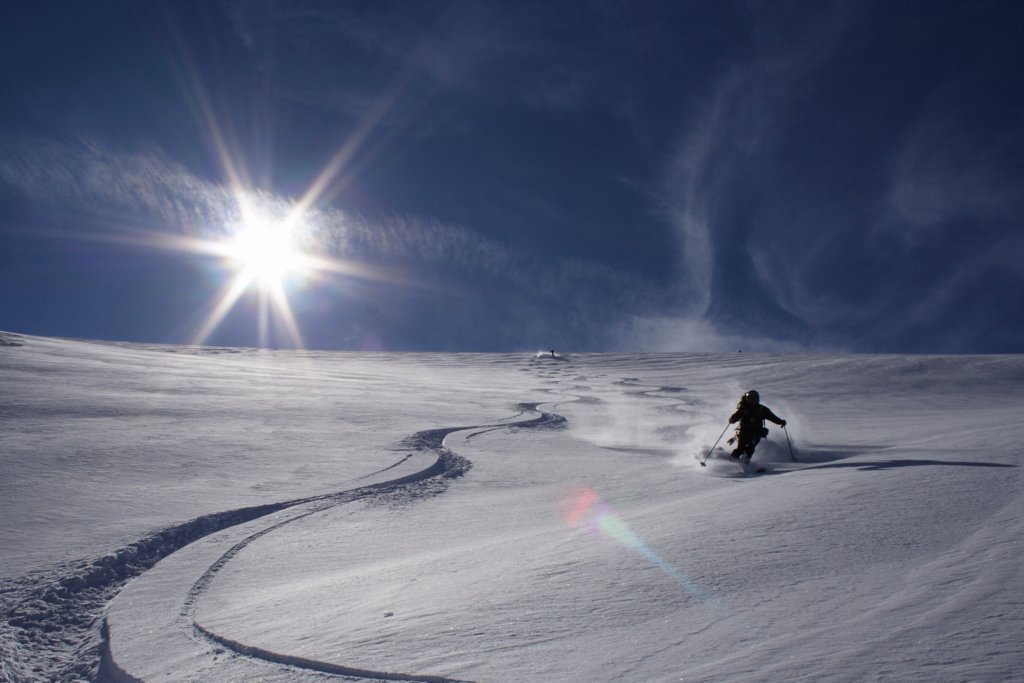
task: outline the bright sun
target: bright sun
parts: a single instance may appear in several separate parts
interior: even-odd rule
[[[239,268],[240,276],[249,282],[258,284],[262,288],[279,288],[286,276],[300,270],[302,258],[295,246],[291,232],[285,224],[261,220],[250,220],[239,232],[229,247],[230,258]]]

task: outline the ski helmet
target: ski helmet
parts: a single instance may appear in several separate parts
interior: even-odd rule
[[[755,390],[748,390],[743,396],[744,402],[754,405],[759,405],[759,393]]]

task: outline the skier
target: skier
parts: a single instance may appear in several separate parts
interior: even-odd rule
[[[739,423],[735,437],[729,439],[728,443],[736,443],[736,447],[732,454],[733,459],[743,456],[742,461],[744,465],[748,464],[760,439],[768,435],[768,431],[764,426],[764,421],[768,420],[782,427],[786,427],[786,421],[778,417],[766,406],[760,404],[759,395],[756,390],[749,390],[741,397],[736,410],[729,418],[729,424]]]

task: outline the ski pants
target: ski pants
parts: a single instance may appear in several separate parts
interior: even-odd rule
[[[753,454],[756,447],[762,437],[767,435],[767,430],[763,427],[755,427],[746,429],[741,428],[737,433],[737,445],[732,455],[739,456],[746,455],[749,459]]]

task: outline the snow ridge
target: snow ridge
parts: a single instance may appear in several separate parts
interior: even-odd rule
[[[18,347],[24,345],[24,338],[19,335],[5,332],[0,332],[0,346]]]

